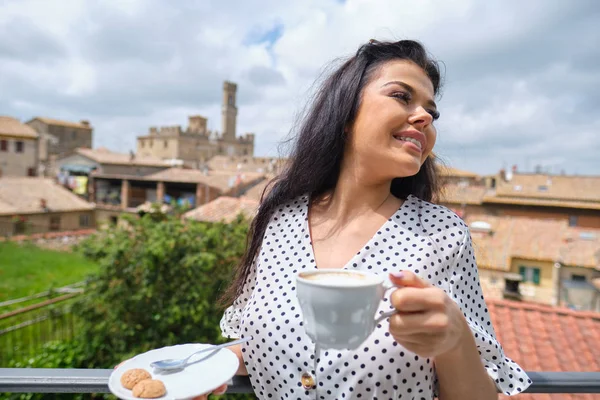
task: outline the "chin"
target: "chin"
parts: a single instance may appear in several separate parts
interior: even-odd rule
[[[422,164],[420,160],[413,158],[408,159],[404,158],[401,160],[396,160],[395,165],[394,171],[396,176],[401,177],[405,177],[412,176],[416,175],[419,171]]]

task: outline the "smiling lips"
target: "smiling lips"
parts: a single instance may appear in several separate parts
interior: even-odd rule
[[[405,131],[392,135],[397,140],[414,144],[421,152],[426,146],[426,140],[425,135],[418,131],[414,130],[410,130],[409,131]]]

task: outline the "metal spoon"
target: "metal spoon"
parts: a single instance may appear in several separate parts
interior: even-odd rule
[[[216,352],[221,349],[227,347],[235,345],[251,340],[253,336],[250,336],[223,344],[206,348],[198,351],[191,354],[187,357],[183,359],[168,359],[157,361],[152,362],[150,365],[151,367],[162,370],[169,370],[182,369],[186,367],[189,359],[193,356],[202,353],[212,352]]]

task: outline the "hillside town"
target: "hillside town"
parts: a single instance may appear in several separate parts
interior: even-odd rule
[[[63,243],[94,232],[98,228],[118,224],[123,215],[137,216],[147,212],[157,203],[167,212],[173,207],[186,207],[183,220],[231,223],[239,214],[252,219],[269,184],[285,166],[286,159],[254,156],[255,137],[253,133],[237,134],[236,83],[224,82],[221,132],[207,130],[207,117],[191,115],[186,126],[149,127],[148,132],[137,137],[137,150],[124,153],[101,147],[93,147],[93,121],[64,121],[39,115],[23,122],[11,116],[0,116],[0,241],[32,240],[59,247]],[[542,171],[521,171],[517,165],[487,176],[442,165],[438,169],[443,179],[443,192],[437,202],[453,210],[468,224],[474,244],[482,288],[500,338],[508,350],[528,369],[551,369],[545,360],[551,360],[555,371],[586,371],[597,360],[600,319],[600,176],[551,175]],[[587,338],[570,351],[586,357],[561,358],[573,337]],[[527,346],[517,346],[517,336]],[[538,340],[541,336],[555,339]]]

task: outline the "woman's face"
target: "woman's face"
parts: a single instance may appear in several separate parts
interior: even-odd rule
[[[431,152],[436,140],[436,130],[432,123],[439,115],[435,106],[433,84],[421,67],[409,61],[400,60],[384,63],[363,90],[361,101],[356,117],[349,131],[350,135],[345,156],[351,159],[353,165],[358,165],[367,175],[377,181],[415,175]]]

